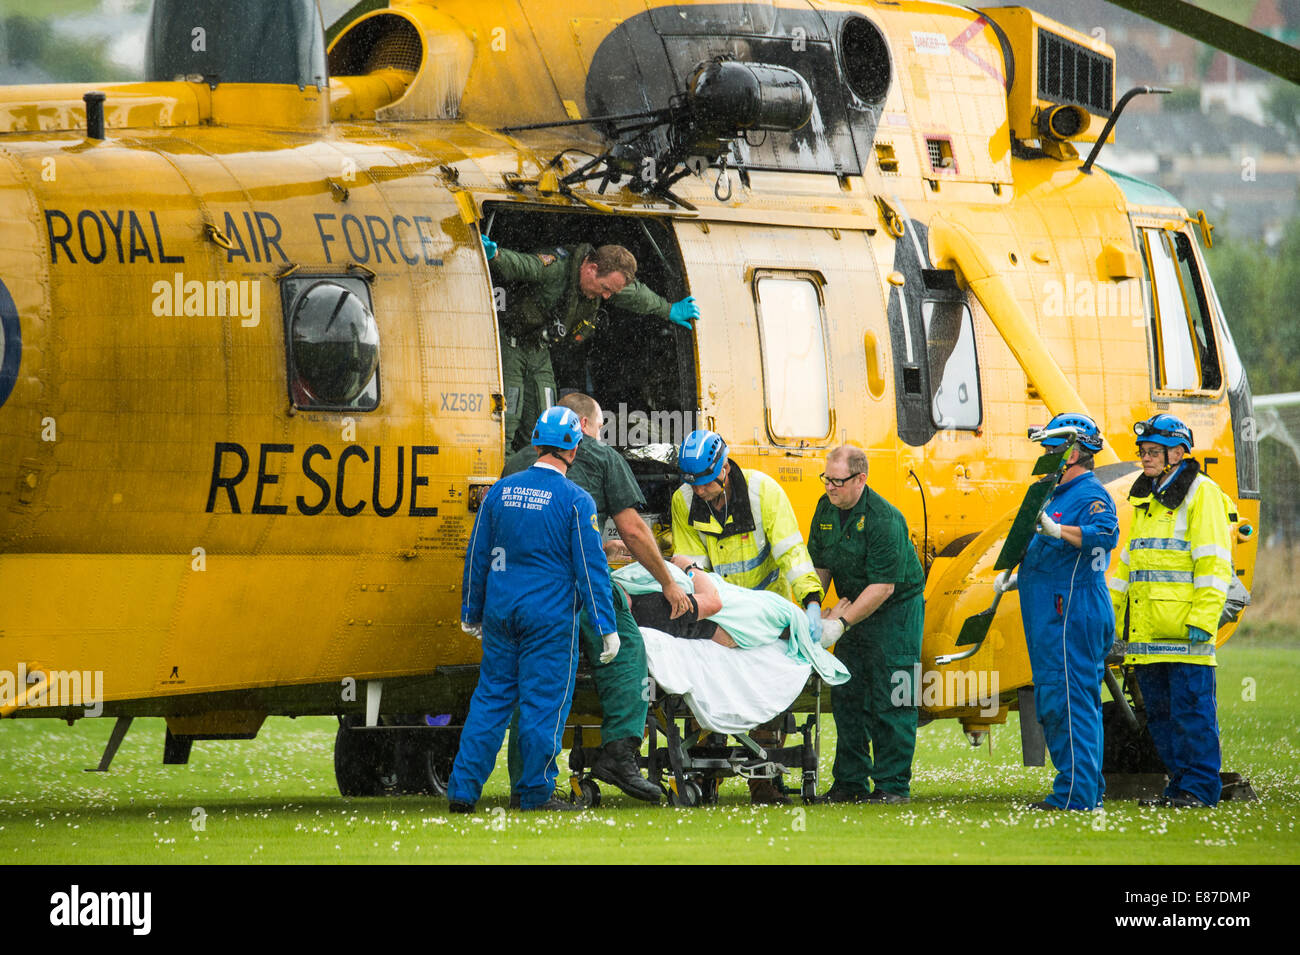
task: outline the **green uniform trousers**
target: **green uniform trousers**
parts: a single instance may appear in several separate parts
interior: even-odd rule
[[[641,739],[645,731],[649,706],[646,655],[642,636],[621,592],[614,586],[612,594],[620,643],[619,653],[607,664],[600,664],[599,658],[603,648],[602,635],[594,631],[584,609],[579,619],[582,650],[592,671],[603,713],[601,732],[601,744],[625,738]],[[512,790],[522,764],[517,741],[518,710],[511,722],[508,761]]]
[[[502,375],[506,398],[505,433],[507,452],[521,448],[530,442],[532,431],[540,414],[559,399],[548,346],[544,344],[510,344],[510,340],[503,335],[501,346]]]
[[[910,796],[910,783],[918,722],[919,687],[913,687],[914,667],[919,660],[923,627],[923,600],[919,594],[877,619],[879,612],[846,632],[834,649],[851,673],[848,682],[831,688],[831,706],[837,729],[836,753],[832,771],[836,788],[866,794],[870,778],[878,790],[902,796]]]

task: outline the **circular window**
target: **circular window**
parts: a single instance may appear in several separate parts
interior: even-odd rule
[[[294,302],[291,321],[294,370],[299,382],[314,399],[325,404],[346,405],[354,401],[365,391],[377,372],[379,361],[379,331],[371,310],[358,295],[336,282],[321,281],[305,289]]]
[[[846,20],[840,34],[840,56],[847,84],[858,98],[872,105],[878,105],[884,101],[890,85],[891,67],[889,52],[883,34],[869,19],[854,15]]]

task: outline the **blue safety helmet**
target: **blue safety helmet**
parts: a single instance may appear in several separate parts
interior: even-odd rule
[[[680,447],[678,457],[678,463],[684,482],[694,486],[706,485],[718,479],[728,458],[727,446],[721,437],[712,431],[700,429],[690,433]]]
[[[1153,443],[1168,448],[1183,446],[1189,454],[1194,443],[1193,433],[1185,423],[1171,414],[1161,413],[1143,421],[1136,422],[1133,427],[1138,443]]]
[[[582,433],[579,416],[571,409],[559,406],[552,406],[544,411],[538,420],[532,434],[531,443],[534,447],[552,447],[566,450],[577,447],[582,438]]]
[[[1078,446],[1087,452],[1094,454],[1100,451],[1103,445],[1103,437],[1095,421],[1089,416],[1079,413],[1062,413],[1053,417],[1044,430],[1049,430],[1065,427],[1073,428],[1076,432]],[[1066,442],[1065,437],[1053,437],[1042,440],[1041,444],[1046,449],[1053,450],[1062,447]]]

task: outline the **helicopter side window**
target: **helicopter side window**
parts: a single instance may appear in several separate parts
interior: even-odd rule
[[[294,407],[302,410],[373,411],[379,404],[379,332],[372,308],[369,284],[355,276],[293,276],[281,280],[290,397]]]
[[[972,315],[968,306],[961,301],[925,300],[922,305],[928,358],[932,422],[938,428],[977,429],[982,421],[981,399]]]
[[[756,273],[755,285],[769,434],[776,441],[824,440],[832,433],[828,366],[820,277],[810,273],[782,273],[762,271]]]
[[[1171,236],[1174,242],[1177,261],[1185,300],[1190,304],[1188,310],[1195,339],[1201,372],[1201,388],[1210,391],[1218,391],[1222,383],[1218,353],[1207,295],[1194,255],[1191,241],[1186,234],[1176,233]]]
[[[1142,228],[1142,234],[1146,255],[1146,280],[1153,299],[1152,316],[1159,388],[1177,391],[1218,391],[1222,383],[1218,351],[1204,286],[1197,268],[1190,242],[1186,235],[1157,228]]]

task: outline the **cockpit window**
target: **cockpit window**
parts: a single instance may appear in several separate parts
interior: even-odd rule
[[[1222,384],[1219,350],[1206,292],[1189,238],[1185,234],[1158,228],[1142,228],[1147,287],[1153,299],[1152,320],[1159,388],[1163,390],[1217,392]]]
[[[946,300],[925,300],[922,307],[926,339],[931,403],[931,418],[935,428],[973,430],[980,426],[982,418],[978,365],[971,312],[965,302]]]
[[[369,286],[355,277],[293,276],[282,280],[282,298],[284,305],[290,398],[299,409],[371,411],[378,407],[380,346],[379,331],[372,309]]]

